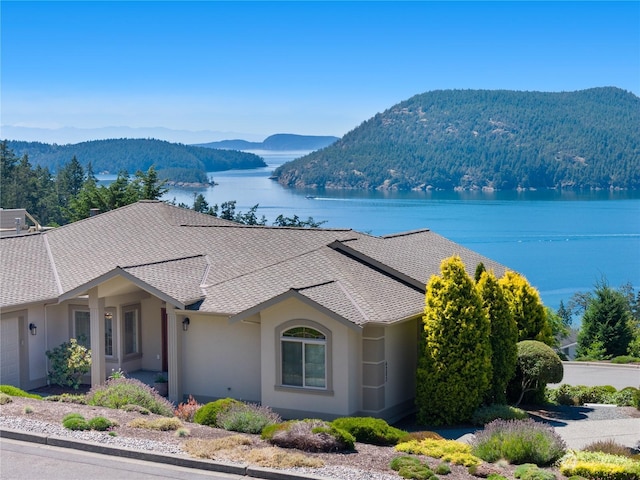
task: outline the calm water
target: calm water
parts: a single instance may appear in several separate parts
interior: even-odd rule
[[[229,200],[237,200],[237,210],[245,212],[255,204],[259,204],[258,214],[266,216],[270,224],[278,214],[326,221],[323,227],[340,228],[345,227],[377,235],[427,228],[520,272],[539,290],[545,304],[556,309],[561,299],[567,302],[576,291],[591,291],[595,283],[604,277],[613,288],[630,281],[636,289],[640,288],[640,192],[611,194],[606,192],[580,194],[551,192],[499,192],[490,194],[466,192],[412,192],[398,193],[325,191],[321,193],[284,188],[268,178],[274,167],[299,155],[288,153],[256,152],[264,157],[269,166],[263,169],[211,173],[218,186],[196,190],[172,189],[164,198],[192,205],[194,194],[202,193],[211,205]],[[315,194],[315,199],[305,198],[306,194]]]

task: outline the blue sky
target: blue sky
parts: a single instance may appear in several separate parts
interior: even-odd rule
[[[52,128],[66,127],[95,128],[110,126],[149,127],[239,133],[261,137],[280,132],[341,136],[372,116],[413,95],[436,89],[492,89],[569,91],[601,86],[616,86],[640,95],[640,2],[279,2],[152,2],[58,2],[2,1],[1,125]]]

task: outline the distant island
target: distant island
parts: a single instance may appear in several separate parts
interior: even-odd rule
[[[338,137],[330,136],[316,136],[289,134],[275,134],[268,137],[263,142],[252,142],[240,139],[219,141],[201,144],[197,144],[197,146],[218,149],[239,150],[243,151],[248,150],[287,151],[314,151],[328,146],[340,139]]]
[[[640,98],[619,88],[603,87],[573,92],[530,92],[499,90],[439,90],[413,96],[366,121],[333,144],[278,167],[271,178],[288,187],[328,189],[426,190],[434,189],[451,190],[580,189],[640,189]]]
[[[206,173],[234,169],[251,169],[267,166],[263,159],[255,154],[230,150],[222,150],[192,146],[152,139],[111,139],[83,142],[76,144],[61,145],[36,142],[8,141],[7,146],[19,156],[28,155],[31,165],[46,167],[54,174],[75,156],[84,168],[90,163],[94,172],[109,172],[115,174],[124,171],[132,174],[139,170],[146,171],[152,164],[161,178],[170,180],[172,184],[183,184],[200,185],[213,183]]]

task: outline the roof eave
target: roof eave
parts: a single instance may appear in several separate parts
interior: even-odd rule
[[[290,298],[294,298],[318,310],[351,329],[358,331],[362,331],[362,326],[354,323],[345,318],[328,308],[303,295],[297,290],[292,288],[281,294],[273,297],[267,300],[236,314],[229,317],[229,322],[233,323],[241,321],[266,309]]]
[[[186,304],[141,280],[120,267],[117,267],[112,270],[89,281],[75,288],[64,293],[58,297],[58,303],[68,300],[87,293],[90,289],[98,286],[106,281],[119,276],[124,278],[143,290],[160,299],[180,309],[185,310]]]

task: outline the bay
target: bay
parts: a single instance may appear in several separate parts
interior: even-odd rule
[[[268,164],[266,168],[209,173],[218,185],[212,187],[197,189],[172,188],[162,199],[192,205],[194,196],[201,192],[210,205],[236,200],[236,211],[245,212],[258,203],[258,217],[264,215],[270,225],[279,213],[285,216],[312,217],[326,228],[350,228],[375,235],[384,235],[419,229],[429,229],[462,245],[483,254],[524,275],[539,292],[545,305],[557,309],[561,300],[566,304],[574,293],[592,291],[595,283],[605,279],[614,289],[630,282],[637,290],[640,286],[640,192],[569,192],[547,191],[523,192],[424,192],[316,191],[285,188],[269,178],[275,167],[307,152],[274,152],[256,151]]]

